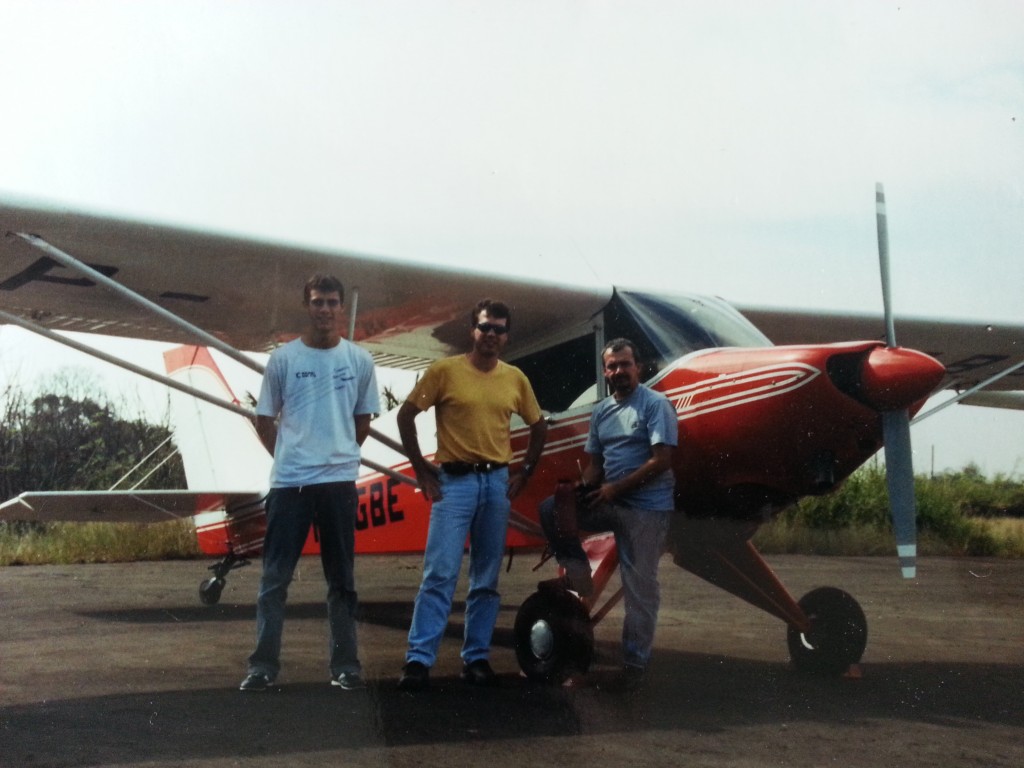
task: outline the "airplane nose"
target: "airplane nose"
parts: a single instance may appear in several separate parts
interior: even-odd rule
[[[941,381],[945,371],[944,366],[927,354],[915,350],[898,347],[878,347],[870,353],[862,368],[860,395],[865,402],[880,411],[902,410],[931,394]]]

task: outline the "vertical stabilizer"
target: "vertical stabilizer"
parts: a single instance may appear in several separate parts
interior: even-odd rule
[[[181,454],[189,489],[205,491],[226,491],[265,490],[268,485],[272,459],[259,441],[253,424],[245,417],[173,389],[170,402],[170,417],[176,443]],[[238,405],[238,401],[208,349],[200,346],[180,346],[164,353],[165,366],[169,376],[191,387]]]

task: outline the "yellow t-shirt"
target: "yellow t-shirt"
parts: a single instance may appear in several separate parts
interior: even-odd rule
[[[517,367],[499,361],[496,368],[488,372],[479,371],[464,355],[439,360],[432,364],[407,399],[422,411],[435,407],[438,442],[436,461],[490,462],[509,463],[512,458],[510,442],[510,416],[516,412],[528,426],[537,423],[542,414],[528,379]]]

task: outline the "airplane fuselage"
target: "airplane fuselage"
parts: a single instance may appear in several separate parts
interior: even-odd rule
[[[679,421],[679,447],[675,454],[676,506],[689,517],[765,521],[799,498],[831,491],[882,446],[881,410],[895,408],[918,409],[942,376],[943,367],[927,355],[870,341],[820,345],[752,348],[719,348],[692,353],[667,366],[646,385],[664,393],[674,405]],[[368,469],[358,480],[357,553],[373,554],[423,551],[430,506],[416,487]],[[514,516],[523,524],[509,526],[509,547],[535,547],[544,543],[534,525],[540,500],[553,493],[558,481],[578,479],[588,459],[584,451],[593,403],[549,416],[549,432],[544,454],[525,491],[513,502]],[[199,515],[196,522],[200,547],[209,554],[255,554],[262,544],[263,508],[254,506],[240,513]],[[528,429],[521,425],[511,433],[515,462],[525,453]],[[312,531],[304,552],[319,551]],[[412,478],[407,461],[392,468]]]

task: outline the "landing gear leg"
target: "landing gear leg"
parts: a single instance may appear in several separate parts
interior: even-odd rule
[[[234,569],[249,565],[249,560],[229,552],[222,560],[207,568],[215,574],[201,583],[199,589],[200,600],[205,605],[212,606],[219,602],[227,574]]]

